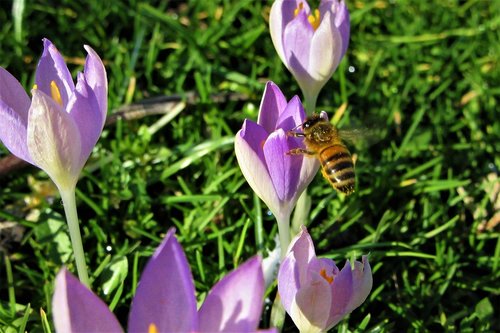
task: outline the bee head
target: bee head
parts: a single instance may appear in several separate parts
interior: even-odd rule
[[[305,130],[312,128],[314,125],[320,122],[325,121],[321,116],[316,113],[313,113],[311,117],[307,118],[305,122],[302,125],[302,129]]]

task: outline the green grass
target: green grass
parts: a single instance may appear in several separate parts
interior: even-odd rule
[[[500,330],[500,227],[485,224],[499,214],[500,123],[499,119],[500,77],[500,5],[495,1],[347,1],[351,12],[351,40],[346,58],[320,95],[317,106],[332,115],[344,101],[349,104],[339,126],[372,126],[384,132],[381,140],[367,148],[352,147],[357,158],[358,192],[347,198],[337,195],[319,175],[307,191],[313,199],[308,226],[320,255],[335,259],[340,266],[347,259],[369,253],[375,282],[367,301],[331,331],[338,332],[483,332]],[[63,0],[49,6],[45,1],[26,2],[24,12],[12,15],[10,2],[0,4],[0,63],[30,89],[43,38],[49,37],[66,57],[73,71],[81,70],[85,44],[91,45],[104,59],[108,73],[110,111],[157,96],[178,96],[187,103],[178,102],[169,116],[143,115],[135,119],[121,119],[106,128],[78,184],[77,198],[85,250],[94,288],[125,325],[130,302],[143,266],[169,227],[174,226],[190,261],[200,299],[221,276],[264,247],[271,248],[278,228],[264,205],[257,200],[239,170],[231,141],[246,117],[255,120],[265,81],[274,80],[289,98],[301,92],[276,55],[269,35],[267,18],[271,2],[249,1],[80,1]],[[55,275],[64,263],[74,272],[60,199],[44,173],[32,167],[19,168],[0,179],[0,332],[42,331],[41,307],[51,322],[50,303]],[[294,331],[293,323],[288,318],[284,329]],[[199,98],[190,98],[188,92],[195,92]],[[17,222],[8,229],[6,221]],[[8,155],[2,146],[0,157]],[[266,308],[264,323],[270,314]]]

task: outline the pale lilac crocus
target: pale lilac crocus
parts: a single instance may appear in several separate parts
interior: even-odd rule
[[[85,63],[83,73],[78,73],[76,86],[62,56],[54,45],[47,39],[43,39],[44,49],[35,74],[35,85],[31,91],[32,95],[31,99],[17,80],[4,68],[0,67],[0,140],[11,153],[45,171],[58,187],[64,206],[79,276],[82,282],[88,285],[88,277],[78,222],[75,199],[75,188],[79,175],[102,131],[107,113],[107,79],[104,65],[95,51],[90,46],[83,46],[88,53]]]
[[[31,90],[32,96],[31,100],[20,83],[7,71],[0,67],[0,139],[9,151],[18,157],[44,170],[61,190],[74,187],[80,173],[103,129],[107,110],[107,81],[104,66],[100,58],[90,46],[83,46],[88,53],[83,73],[78,73],[76,87],[62,56],[56,48],[48,39],[43,39],[44,49],[35,74],[35,87]]]
[[[277,219],[282,252],[283,256],[290,241],[290,215],[300,195],[312,180],[320,166],[316,159],[306,158],[301,155],[288,155],[289,150],[300,147],[304,148],[302,140],[297,138],[287,136],[286,131],[291,130],[302,124],[305,119],[305,112],[300,100],[296,95],[288,102],[278,86],[272,82],[267,82],[261,103],[257,122],[246,119],[241,129],[237,134],[235,140],[235,152],[241,171],[252,189],[264,202]]]
[[[276,0],[272,6],[270,14],[270,32],[273,43],[281,60],[296,79],[305,97],[306,105],[309,112],[314,112],[317,97],[321,89],[330,78],[345,54],[348,46],[350,33],[350,19],[348,10],[344,0],[322,0],[318,8],[313,10],[309,6],[306,0]]]
[[[198,311],[192,275],[184,251],[176,239],[174,228],[170,230],[145,267],[132,302],[128,323],[128,332],[147,332],[151,333],[164,332],[257,332],[263,304],[265,288],[260,256],[253,257],[225,276],[210,291]],[[53,314],[56,331],[60,333],[87,332],[123,332],[119,322],[102,300],[83,285],[64,268],[57,276],[55,290],[53,297]],[[277,332],[274,328],[266,332]]]
[[[281,265],[278,275],[278,290],[280,294],[283,306],[301,332],[323,332],[327,331],[338,323],[348,314],[364,302],[372,288],[372,273],[367,257],[363,255],[362,262],[354,261],[354,269],[348,260],[342,270],[338,269],[333,260],[325,258],[317,258],[312,240],[305,227],[302,226],[302,230],[293,240],[286,256]]]

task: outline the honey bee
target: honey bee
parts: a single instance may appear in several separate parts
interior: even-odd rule
[[[307,118],[304,123],[298,126],[302,128],[302,132],[297,132],[293,129],[286,132],[288,136],[299,137],[304,137],[305,149],[299,148],[293,149],[286,153],[289,155],[297,155],[302,154],[315,157],[319,160],[324,178],[338,191],[347,195],[352,194],[355,188],[355,175],[353,159],[349,150],[343,142],[344,135],[347,140],[349,136],[356,136],[357,134],[340,131],[325,118],[315,113],[311,117]]]

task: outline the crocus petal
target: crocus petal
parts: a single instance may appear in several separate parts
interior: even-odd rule
[[[327,12],[322,20],[320,25],[314,34],[311,41],[309,61],[308,65],[309,73],[318,84],[322,83],[320,89],[326,81],[330,78],[340,62],[342,54],[342,37],[334,22],[334,18],[331,12]]]
[[[280,115],[280,112],[286,108],[287,102],[285,97],[277,85],[270,81],[266,85],[259,109],[259,114],[258,118],[257,123],[265,129],[267,133],[273,132],[277,127],[277,121]]]
[[[103,126],[103,122],[102,117],[96,96],[87,83],[82,73],[79,73],[75,90],[71,97],[67,107],[70,115],[79,129],[81,140],[81,152],[79,162],[82,166],[85,164],[90,154],[101,134]]]
[[[309,15],[310,9],[308,3],[302,0],[275,0],[271,8],[269,21],[271,38],[279,56],[287,68],[289,68],[288,57],[285,55],[284,32],[288,24],[296,18],[295,11],[299,7],[299,3],[302,7],[302,11]]]
[[[28,119],[28,113],[30,105],[30,99],[28,95],[17,79],[13,76],[6,70],[0,66],[0,99],[7,107],[11,108],[14,112],[18,113],[19,117],[26,123]]]
[[[107,94],[108,90],[107,75],[102,61],[95,51],[89,46],[85,45],[84,47],[88,54],[85,65],[84,69],[84,73],[86,81],[93,91],[97,99],[98,104],[102,119],[101,122],[101,131],[104,124],[107,113]]]
[[[300,125],[305,121],[306,115],[304,108],[298,96],[294,96],[284,107],[278,118],[276,122],[276,128],[282,128],[286,130],[291,130],[298,125]],[[304,139],[296,139],[302,141]]]
[[[0,66],[0,140],[10,152],[29,163],[33,163],[27,147],[26,140],[27,129],[26,128],[28,120],[28,113],[30,105],[30,100],[24,89],[16,79],[7,71]]]
[[[337,0],[322,0],[319,8],[322,18],[328,10],[333,13],[335,17],[334,21],[336,26],[340,32],[342,40],[342,51],[341,56],[342,58],[345,54],[349,44],[350,30],[350,17],[348,9],[346,4],[344,0],[339,1]]]
[[[300,0],[293,1],[287,0],[276,0],[273,4],[270,11],[270,16],[269,20],[270,26],[270,32],[273,43],[276,49],[278,54],[282,61],[286,65],[286,60],[284,51],[283,40],[283,32],[286,26],[294,17],[294,12],[298,5],[298,1],[302,1]]]
[[[281,296],[282,303],[286,311],[290,313],[295,296],[301,285],[308,282],[309,269],[308,269],[310,261],[316,256],[313,242],[305,227],[301,225],[301,230],[298,235],[293,238],[288,250],[287,254],[280,267],[278,274],[278,290]]]
[[[20,117],[21,116],[0,100],[0,140],[11,153],[28,162],[33,164],[26,143],[26,134],[27,136],[26,122]]]
[[[159,332],[190,332],[198,330],[195,292],[192,277],[188,263],[182,248],[174,236],[175,229],[170,229],[163,241],[147,264],[143,272],[134,297],[129,315],[128,332],[148,332],[149,324],[155,324]]]
[[[284,31],[283,44],[286,45],[285,50],[285,56],[286,60],[285,63],[290,71],[301,78],[311,76],[308,72],[308,68],[310,61],[310,45],[315,31],[309,22],[305,11],[301,11],[294,20],[291,21],[286,27]]]
[[[268,134],[263,127],[260,126],[251,120],[245,119],[242,128],[238,133],[236,139],[245,141],[249,149],[254,152],[258,155],[258,159],[261,163],[265,163],[265,159],[262,147],[264,143],[268,136]],[[258,161],[249,161],[253,165]]]
[[[212,288],[199,311],[199,318],[200,332],[251,332],[257,329],[260,319],[264,294],[264,280],[260,257],[253,257],[235,270],[228,274]]]
[[[295,258],[298,269],[300,281],[301,283],[307,281],[308,269],[309,264],[316,255],[313,241],[308,232],[306,227],[302,225],[301,230],[298,235],[294,237],[289,247],[289,253],[293,254],[294,259]]]
[[[274,189],[280,201],[287,205],[291,211],[295,204],[298,197],[297,189],[299,181],[300,169],[303,157],[300,155],[286,155],[290,150],[299,147],[294,140],[289,140],[283,129],[278,129],[269,136],[263,147],[264,154]]]
[[[366,299],[372,289],[373,281],[372,275],[371,268],[369,264],[367,256],[362,256],[362,262],[355,261],[354,265],[353,276],[353,294],[348,306],[347,307],[347,311],[350,312],[361,305]]]
[[[300,287],[300,282],[298,269],[295,258],[294,258],[292,253],[289,253],[283,261],[280,266],[278,273],[278,289],[284,309],[289,313],[290,313],[295,296]]]
[[[70,96],[75,88],[73,80],[65,62],[62,56],[55,46],[48,39],[44,38],[43,40],[44,44],[44,49],[37,68],[35,78],[35,82],[37,86],[37,89],[43,92],[49,96],[52,96],[51,83],[53,80],[59,90],[63,106],[67,105]]]
[[[349,303],[353,295],[353,280],[351,268],[349,261],[347,261],[345,265],[339,273],[339,274],[334,277],[334,281],[332,287],[332,304],[330,310],[330,320],[327,325],[328,329],[334,326],[348,313],[349,313],[348,308]]]
[[[330,286],[326,280],[320,278],[314,283],[300,287],[302,288],[297,293],[291,308],[290,315],[292,319],[301,332],[324,332],[330,313],[330,308],[332,300],[331,290]]]
[[[311,182],[314,178],[318,172],[320,165],[319,160],[313,156],[304,155],[304,157],[302,160],[302,166],[300,170],[300,179],[303,181],[299,185],[298,190],[297,188],[298,193],[302,193],[305,189]]]
[[[106,304],[81,283],[73,275],[63,268],[57,275],[55,285],[55,289],[52,301],[53,316],[56,332],[62,333],[83,332],[124,332],[116,318],[110,311]]]
[[[38,89],[32,89],[33,96],[29,116],[27,130],[27,144],[30,155],[35,164],[49,174],[49,175],[59,188],[67,188],[75,185],[82,167],[80,162],[81,144],[80,134],[78,128],[71,117],[54,100]]]
[[[265,141],[267,137],[266,131],[260,126],[249,120],[245,120],[242,128],[237,134],[235,138],[235,151],[238,162],[243,175],[254,192],[260,197],[273,213],[279,209],[279,202],[277,197],[270,185],[272,182],[265,161],[262,148],[260,147]]]

